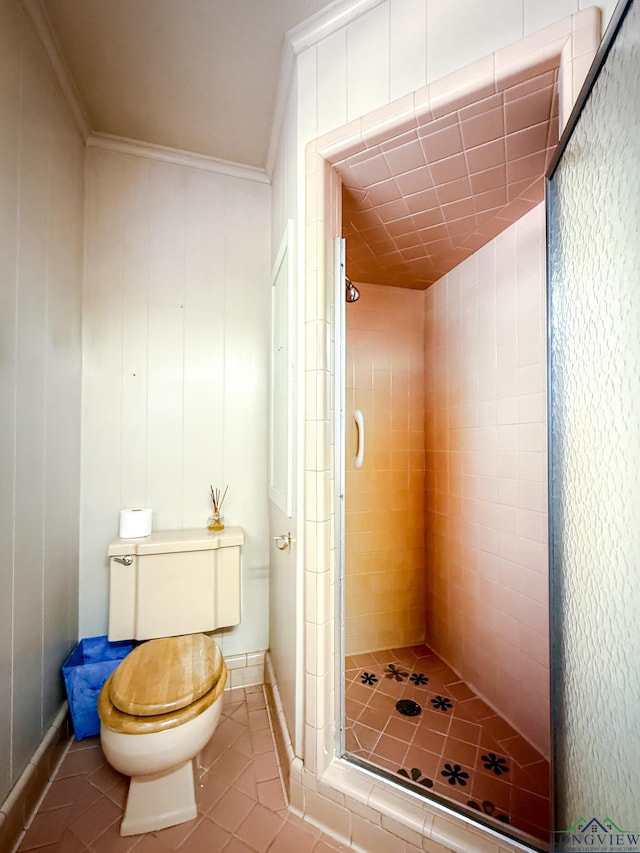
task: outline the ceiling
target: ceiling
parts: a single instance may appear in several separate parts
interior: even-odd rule
[[[313,16],[335,5],[333,0],[45,0],[29,0],[42,3],[59,52],[76,91],[90,131],[187,151],[260,169],[266,168],[286,33]],[[344,182],[343,228],[347,241],[347,272],[353,280],[417,288],[429,286],[542,200],[544,173],[558,139],[557,67],[533,77],[335,164]]]
[[[512,86],[335,164],[343,182],[343,235],[346,239],[346,265],[348,277],[356,281],[423,289],[440,278],[544,199],[544,175],[558,140],[558,69],[552,69]]]
[[[324,0],[47,0],[43,5],[63,60],[75,86],[91,131],[119,136],[150,144],[166,146],[260,168],[266,164],[286,32],[331,4]]]

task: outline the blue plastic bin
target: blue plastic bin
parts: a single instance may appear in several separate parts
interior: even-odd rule
[[[109,642],[106,635],[82,639],[64,662],[62,670],[76,740],[99,734],[100,726],[97,710],[98,694],[107,678],[133,648],[133,643],[127,641]]]

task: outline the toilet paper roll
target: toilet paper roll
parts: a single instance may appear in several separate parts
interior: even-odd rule
[[[150,535],[152,528],[152,509],[147,508],[122,509],[120,513],[119,538],[140,538]]]

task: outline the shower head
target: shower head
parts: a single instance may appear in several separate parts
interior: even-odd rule
[[[347,303],[352,303],[357,301],[360,297],[360,293],[359,291],[352,282],[349,277],[345,275],[346,293],[345,297]]]

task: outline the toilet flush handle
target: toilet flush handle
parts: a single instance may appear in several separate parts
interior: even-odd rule
[[[133,561],[133,557],[129,555],[127,555],[123,557],[116,557],[112,558],[116,561],[126,566],[128,566],[132,565]]]

